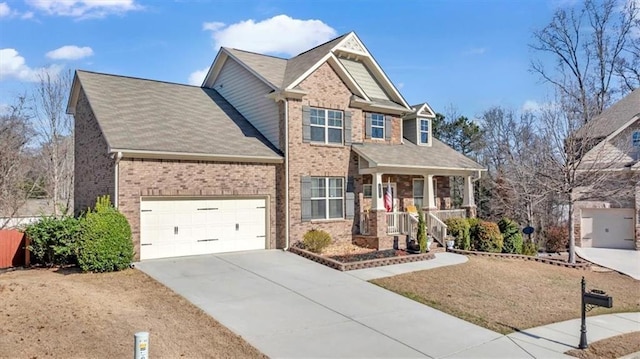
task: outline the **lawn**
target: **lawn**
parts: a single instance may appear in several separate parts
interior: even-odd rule
[[[133,333],[147,330],[150,334],[149,357],[211,357],[226,358],[265,357],[260,352],[192,304],[141,272],[134,270],[103,274],[83,274],[73,271],[38,269],[16,271],[0,274],[0,356],[15,358],[54,357],[107,357],[116,358],[133,356]]]
[[[531,261],[497,259],[471,256],[466,264],[444,267],[374,280],[371,282],[440,310],[487,328],[505,334],[515,331],[580,317],[580,277],[585,276],[587,283],[587,289],[595,288],[604,290],[613,297],[613,309],[597,308],[587,314],[594,315],[617,312],[640,311],[640,282],[616,272],[598,272],[560,267]]]
[[[613,359],[622,357],[640,351],[640,332],[633,332],[590,343],[587,349],[583,350],[577,349],[571,350],[565,353],[566,354],[583,359]]]

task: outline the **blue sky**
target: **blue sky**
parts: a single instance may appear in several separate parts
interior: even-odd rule
[[[437,112],[446,112],[447,106],[454,105],[459,113],[473,118],[489,107],[499,105],[519,110],[546,101],[548,90],[528,68],[533,55],[528,46],[532,39],[531,32],[549,23],[555,6],[569,6],[572,0],[396,1],[333,0],[307,1],[181,0],[171,1],[127,0],[4,0],[0,0],[0,106],[12,103],[16,95],[32,87],[39,71],[46,69],[54,73],[72,68],[181,83],[196,83],[213,60],[220,46],[228,46],[288,57],[346,32],[355,31],[409,103],[428,101]]]

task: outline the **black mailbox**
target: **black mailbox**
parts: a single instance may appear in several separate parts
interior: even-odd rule
[[[605,294],[592,291],[593,292],[584,293],[585,304],[589,304],[608,308],[612,308],[612,297]]]

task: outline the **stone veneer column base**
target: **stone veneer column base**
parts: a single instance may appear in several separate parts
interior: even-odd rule
[[[476,218],[477,216],[477,208],[474,204],[474,206],[463,206],[462,208],[466,210],[466,214],[467,218]]]

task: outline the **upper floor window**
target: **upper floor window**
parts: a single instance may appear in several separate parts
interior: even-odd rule
[[[634,131],[632,135],[632,143],[633,147],[640,147],[640,131]]]
[[[332,143],[343,144],[343,115],[342,111],[330,110],[314,108],[310,108],[311,142]]]
[[[429,120],[427,119],[420,119],[419,122],[419,127],[420,125],[419,131],[420,144],[428,144],[429,142]]]
[[[374,113],[372,114],[371,115],[371,138],[382,139],[386,138],[385,137],[385,119],[384,115],[380,114],[376,114]]]

